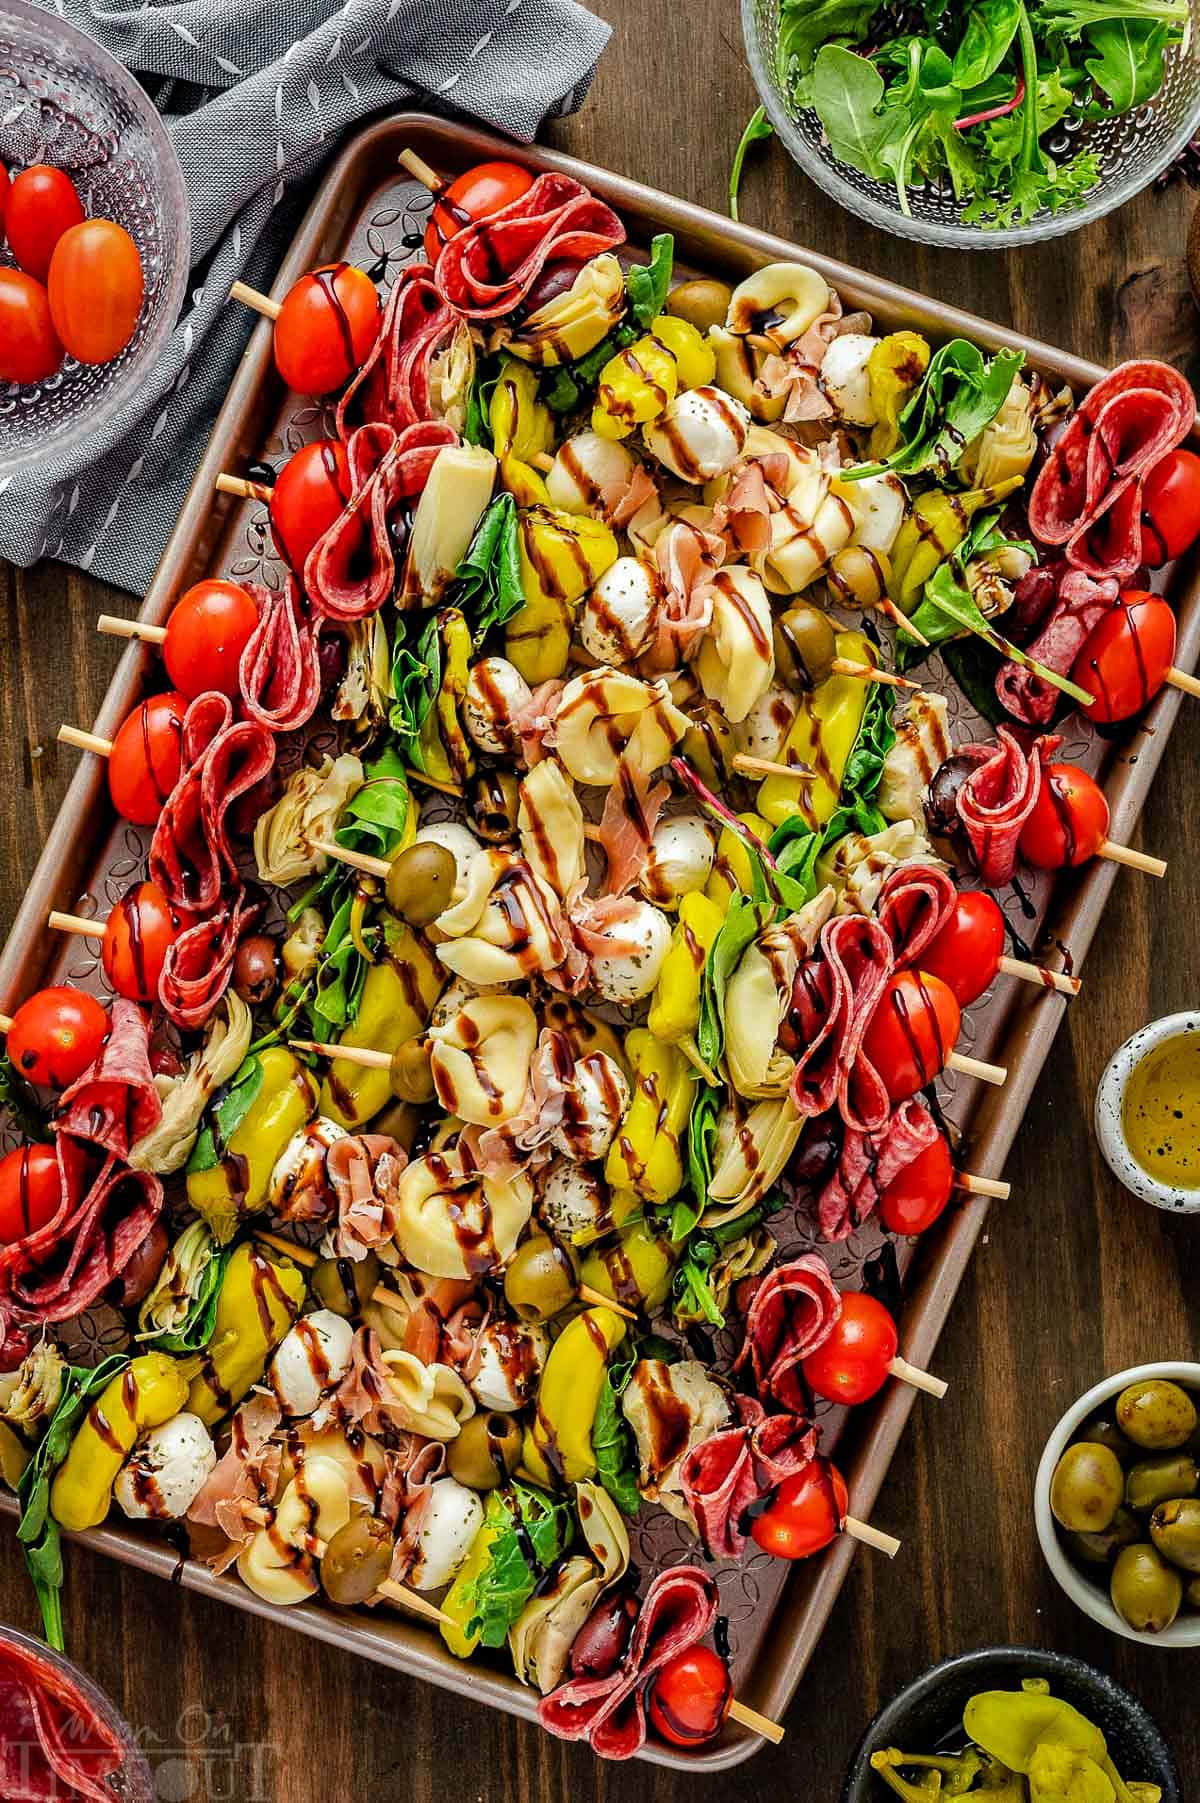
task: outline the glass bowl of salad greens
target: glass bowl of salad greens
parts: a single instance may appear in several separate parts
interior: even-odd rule
[[[1193,33],[1193,0],[872,0],[740,0],[748,58],[767,116],[798,165],[840,203],[884,229],[929,243],[978,249],[1039,241],[1075,229],[1118,207],[1152,181],[1200,129],[1200,69]]]

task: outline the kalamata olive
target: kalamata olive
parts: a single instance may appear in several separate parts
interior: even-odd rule
[[[706,335],[710,327],[724,325],[733,292],[727,284],[716,279],[700,278],[682,283],[673,289],[667,299],[665,310],[669,315],[685,320]]]
[[[788,1175],[798,1183],[806,1185],[817,1185],[830,1175],[837,1164],[841,1149],[841,1134],[832,1117],[822,1117],[808,1125],[799,1145],[788,1166]]]
[[[275,941],[265,934],[253,934],[241,942],[235,955],[233,971],[233,986],[238,996],[251,1007],[264,1005],[273,996],[279,980],[279,958]]]
[[[1017,645],[1025,645],[1033,638],[1054,602],[1057,594],[1057,574],[1055,566],[1034,565],[1016,584],[1013,593],[1013,601],[1005,616],[1005,632]]]
[[[974,759],[956,753],[945,760],[935,773],[929,785],[924,806],[927,828],[936,848],[948,847],[953,858],[966,857],[969,849],[957,808],[957,796],[964,782],[976,766]]]
[[[629,1589],[619,1589],[604,1596],[583,1624],[571,1645],[570,1666],[572,1676],[580,1678],[607,1677],[617,1668],[625,1654],[639,1610],[638,1598]]]
[[[430,1046],[426,1039],[414,1038],[402,1042],[393,1053],[389,1070],[389,1081],[393,1092],[400,1100],[412,1104],[422,1104],[432,1100],[435,1092],[431,1069]]]
[[[155,1221],[135,1249],[111,1289],[110,1294],[115,1306],[122,1308],[134,1307],[145,1298],[158,1276],[167,1255],[169,1240],[165,1226],[159,1221]]]
[[[317,642],[318,663],[322,696],[328,696],[339,687],[345,675],[347,666],[347,643],[341,633],[322,633]]]
[[[523,1442],[522,1430],[511,1416],[493,1412],[477,1414],[464,1423],[458,1435],[449,1445],[447,1451],[447,1468],[451,1476],[468,1488],[486,1492],[507,1481],[520,1464]]]
[[[1147,1379],[1126,1387],[1117,1398],[1115,1410],[1118,1425],[1127,1438],[1140,1448],[1148,1450],[1172,1450],[1183,1446],[1197,1427],[1197,1411],[1191,1398],[1181,1386],[1167,1380]]]
[[[571,288],[583,265],[579,259],[562,258],[548,260],[545,264],[526,295],[521,307],[521,313],[526,318],[535,311]]]
[[[385,893],[388,907],[411,925],[418,927],[429,925],[452,901],[456,878],[456,864],[453,854],[445,847],[429,840],[408,846],[392,863],[385,882]]]
[[[488,768],[480,770],[471,788],[470,797],[473,828],[480,838],[491,843],[503,843],[516,835],[519,803],[519,785],[514,772]]]
[[[370,1297],[379,1281],[380,1261],[375,1252],[368,1252],[363,1260],[337,1259],[322,1259],[314,1268],[311,1280],[311,1290],[321,1308],[331,1311],[344,1319],[353,1319]]]
[[[797,601],[777,618],[774,633],[777,671],[790,688],[801,690],[814,688],[828,677],[836,651],[835,627],[832,621],[818,609],[803,601]]]
[[[393,1557],[393,1537],[385,1522],[364,1513],[355,1516],[331,1538],[319,1568],[323,1587],[332,1602],[347,1606],[362,1604],[375,1594],[388,1575]]]
[[[533,1234],[518,1248],[505,1273],[505,1295],[509,1305],[521,1320],[528,1323],[537,1323],[553,1318],[573,1301],[577,1292],[579,1279],[578,1261],[572,1250],[544,1234]]]

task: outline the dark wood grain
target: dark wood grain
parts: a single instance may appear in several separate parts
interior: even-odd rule
[[[1142,1360],[1195,1355],[1200,1342],[1200,1228],[1136,1204],[1106,1172],[1090,1127],[1091,1098],[1109,1052],[1147,1018],[1196,1003],[1194,847],[1200,816],[1192,774],[1200,751],[1200,704],[1185,708],[1144,817],[1142,840],[1171,864],[1164,884],[1124,873],[1008,1168],[1014,1199],[996,1207],[935,1361],[953,1381],[947,1400],[918,1406],[876,1517],[905,1541],[894,1567],[861,1554],[789,1717],[787,1741],[721,1780],[692,1785],[643,1767],[616,1772],[523,1726],[154,1582],[71,1549],[66,1599],[71,1649],[146,1735],[164,1802],[379,1803],[396,1797],[509,1803],[610,1797],[657,1803],[690,1791],[743,1803],[765,1790],[809,1803],[833,1803],[856,1739],[882,1698],[929,1663],[961,1649],[1002,1641],[1054,1647],[1090,1658],[1130,1684],[1171,1732],[1184,1778],[1200,1779],[1200,1718],[1187,1656],[1132,1648],[1091,1625],[1057,1592],[1038,1554],[1030,1507],[1033,1472],[1046,1434],[1069,1401],[1104,1374]],[[866,229],[807,183],[772,144],[747,169],[745,219],[1104,362],[1137,352],[1167,355],[1192,373],[1197,328],[1183,257],[1192,198],[1185,189],[1144,197],[1087,231],[1042,247],[971,255],[932,251]],[[695,0],[686,8],[604,0],[616,34],[585,110],[550,133],[557,146],[718,210],[723,208],[729,158],[754,101],[733,0]],[[0,569],[0,917],[7,926],[78,755],[54,744],[61,719],[90,724],[119,649],[92,631],[99,611],[132,611],[135,603],[76,573],[47,564],[27,574]],[[32,1630],[37,1616],[10,1535],[0,1549],[0,1618]]]

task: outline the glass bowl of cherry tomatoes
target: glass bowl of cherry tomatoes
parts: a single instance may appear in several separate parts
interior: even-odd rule
[[[185,297],[190,257],[189,209],[182,171],[162,121],[147,95],[127,71],[84,33],[27,0],[0,0],[0,342],[11,376],[0,375],[0,478],[101,430],[143,386],[179,315]]]

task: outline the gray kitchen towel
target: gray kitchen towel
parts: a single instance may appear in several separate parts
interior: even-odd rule
[[[140,595],[149,583],[255,318],[226,299],[235,278],[268,289],[320,167],[355,122],[415,103],[470,114],[528,142],[546,116],[574,110],[584,97],[611,29],[574,0],[240,0],[142,0],[124,7],[101,0],[39,0],[40,4],[92,35],[143,81],[164,115],[181,163],[190,199],[193,265],[188,299],[163,357],[145,389],[103,435],[18,473],[0,496],[0,557],[24,567],[45,556],[68,562]],[[0,120],[0,160],[4,159],[4,123]]]

